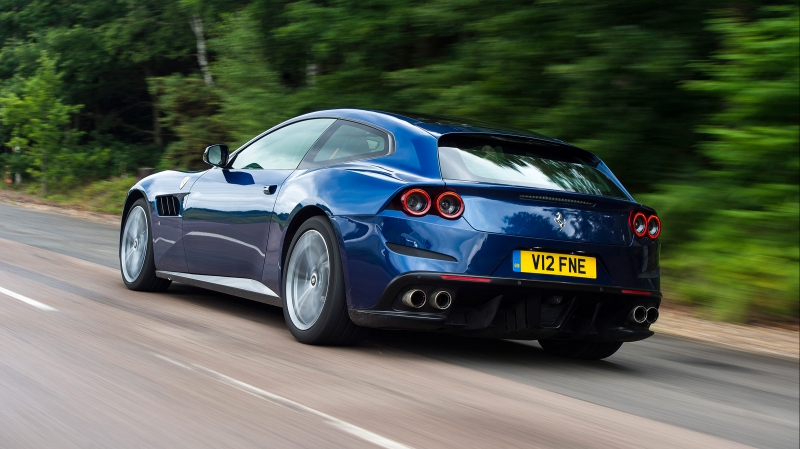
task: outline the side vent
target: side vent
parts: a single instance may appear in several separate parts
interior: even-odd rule
[[[180,215],[180,203],[179,199],[175,196],[171,195],[165,195],[163,196],[157,196],[156,199],[157,211],[159,216],[176,216]]]
[[[595,203],[587,201],[570,198],[557,197],[540,195],[520,195],[520,199],[551,202],[568,203],[585,205],[590,206],[594,206]]]

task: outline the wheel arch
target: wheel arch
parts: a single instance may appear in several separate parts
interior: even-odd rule
[[[304,222],[313,217],[317,216],[324,217],[328,222],[332,228],[339,247],[339,253],[343,272],[347,304],[350,305],[350,283],[349,272],[343,237],[336,221],[331,219],[332,215],[330,211],[325,209],[321,204],[310,204],[299,208],[294,212],[289,220],[282,237],[280,258],[281,276],[283,280],[283,271],[286,267],[286,261],[291,243],[295,236],[297,231]],[[285,294],[282,281],[279,285],[282,297]]]
[[[128,213],[132,206],[136,201],[140,199],[144,199],[149,202],[146,195],[142,190],[136,189],[131,189],[128,193],[123,207],[121,219],[120,232],[120,237],[123,231],[125,222],[127,218]]]
[[[281,246],[280,266],[285,267],[286,258],[288,257],[288,251],[292,241],[297,231],[302,224],[309,219],[315,216],[323,216],[327,218],[329,214],[327,212],[317,205],[308,205],[301,208],[294,213],[285,229]]]

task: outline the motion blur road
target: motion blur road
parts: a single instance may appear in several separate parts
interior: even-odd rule
[[[163,295],[127,291],[120,278],[116,257],[117,227],[0,204],[0,448],[124,447],[362,447],[366,448],[433,447],[731,447],[798,448],[798,363],[658,335],[644,342],[624,345],[619,353],[600,363],[565,360],[546,355],[535,342],[475,340],[420,333],[376,332],[358,348],[311,347],[295,342],[285,327],[280,309],[175,283]]]

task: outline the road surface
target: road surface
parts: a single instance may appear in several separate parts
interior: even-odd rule
[[[615,356],[600,362],[571,361],[548,356],[533,342],[475,340],[423,333],[377,332],[356,348],[311,347],[294,342],[285,326],[280,309],[175,283],[163,294],[131,293],[122,284],[116,262],[117,228],[70,217],[0,204],[0,448],[51,447],[210,447],[412,447],[731,447],[798,448],[799,425],[798,363],[659,335],[643,342],[625,345]]]

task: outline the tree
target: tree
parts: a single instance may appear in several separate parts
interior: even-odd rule
[[[20,149],[23,156],[29,163],[28,173],[40,180],[43,195],[47,194],[48,182],[54,169],[48,164],[52,159],[65,150],[65,145],[74,142],[75,132],[68,128],[72,115],[78,112],[83,106],[77,105],[73,106],[64,104],[60,96],[62,87],[61,77],[56,68],[56,60],[49,57],[46,52],[42,52],[39,59],[40,66],[32,77],[20,80],[19,94],[12,92],[8,92],[0,96],[0,118],[3,124],[12,128],[11,139],[5,144],[11,147]]]
[[[700,146],[701,153],[712,162],[710,169],[698,172],[691,183],[670,186],[652,200],[660,206],[665,225],[665,238],[677,245],[665,249],[671,282],[667,287],[677,290],[696,304],[707,307],[715,318],[740,321],[753,316],[776,314],[797,316],[800,291],[798,280],[800,253],[800,107],[800,43],[798,6],[764,8],[758,12],[759,20],[750,21],[734,11],[729,11],[710,22],[710,29],[721,36],[722,47],[709,62],[696,65],[708,78],[687,83],[688,89],[714,95],[721,100],[722,108],[698,129],[708,137]]]

